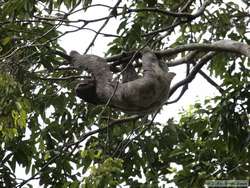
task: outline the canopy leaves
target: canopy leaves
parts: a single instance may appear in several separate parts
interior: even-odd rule
[[[139,187],[159,187],[168,183],[183,187],[203,187],[206,180],[243,180],[250,180],[250,129],[249,125],[250,103],[250,65],[249,60],[250,4],[245,0],[234,1],[208,0],[203,1],[193,0],[186,1],[180,0],[148,0],[105,2],[100,3],[90,0],[2,0],[0,6],[0,187],[36,187],[37,183],[46,187],[112,187],[120,186]],[[179,114],[176,118],[164,117],[165,122],[158,122],[153,118],[129,116],[111,108],[86,104],[75,97],[74,88],[79,79],[83,79],[86,75],[71,67],[66,50],[73,48],[78,43],[86,45],[82,52],[90,54],[90,49],[99,48],[94,45],[108,39],[108,44],[105,48],[106,57],[114,74],[119,74],[122,64],[128,62],[133,56],[135,65],[140,69],[140,58],[136,55],[144,46],[150,46],[157,54],[175,72],[180,75],[180,67],[186,67],[185,78],[177,81],[172,90],[172,95],[167,104],[168,109],[177,104],[188,89],[188,85],[200,74],[206,79],[200,81],[202,89],[203,82],[208,82],[214,88],[219,91],[217,96],[208,96],[206,100],[190,101],[191,106]],[[59,43],[70,34],[79,36],[79,40],[70,42],[70,47]],[[199,94],[200,88],[191,92]],[[88,31],[88,35],[80,33]]]

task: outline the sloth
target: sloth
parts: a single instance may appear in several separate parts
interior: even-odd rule
[[[152,113],[159,109],[168,99],[171,82],[175,75],[175,73],[169,71],[162,66],[160,61],[154,53],[148,48],[144,48],[141,53],[142,57],[142,63],[143,75],[139,78],[132,64],[128,64],[125,68],[122,74],[123,78],[123,82],[114,81],[112,78],[112,73],[109,66],[104,58],[94,55],[81,55],[75,51],[71,51],[70,54],[73,64],[77,69],[85,70],[93,75],[93,79],[87,79],[80,81],[76,87],[76,95],[85,101],[96,105],[103,104],[107,104],[110,106],[129,114],[134,114],[143,115]]]

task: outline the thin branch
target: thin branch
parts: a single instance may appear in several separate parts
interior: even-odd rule
[[[154,31],[146,34],[144,36],[146,37],[152,35],[170,30],[181,24],[190,22],[191,21],[200,16],[201,16],[204,11],[206,7],[210,2],[212,0],[206,0],[202,6],[198,9],[196,13],[192,14],[191,13],[187,20],[178,20],[180,21],[174,20],[174,21],[172,25],[168,26],[165,28],[164,28],[157,30]],[[178,14],[177,12],[176,14]],[[181,14],[180,12],[179,14]],[[177,17],[176,19],[178,19]]]
[[[94,44],[96,39],[101,32],[108,23],[111,17],[108,17],[103,24],[96,33],[94,37],[87,48],[86,49],[84,53],[85,55],[89,50]],[[115,16],[114,13],[115,12],[117,11],[117,7],[118,7],[122,0],[118,0],[117,2],[111,11],[109,15],[110,16]]]
[[[190,8],[191,4],[196,0],[189,0],[185,3],[187,4],[184,4],[184,5],[179,12],[187,11],[185,10],[188,9],[189,6]]]
[[[82,19],[73,20],[65,19],[68,18],[70,14],[71,15],[83,10],[85,10],[96,6],[100,6],[108,8],[112,8],[111,6],[100,4],[91,5],[86,7],[84,7],[75,11],[71,11],[67,13],[66,12],[62,18],[60,17],[42,17],[34,15],[34,18],[38,19],[36,20],[18,20],[14,21],[15,24],[16,23],[25,21],[28,22],[32,22],[49,21],[53,22],[57,21],[60,22],[73,23],[77,23],[81,22],[88,23],[98,22],[112,18],[112,17],[121,16],[125,14],[128,14],[132,12],[143,12],[141,11],[154,12],[164,14],[168,16],[181,17],[185,17],[189,19],[192,19],[197,17],[201,15],[207,5],[208,5],[209,1],[205,1],[203,5],[198,9],[196,13],[192,14],[187,13],[183,12],[175,12],[153,8],[133,9],[127,9],[127,11],[118,13],[115,15],[111,14],[108,16],[100,18],[90,20],[86,20]],[[0,23],[4,25],[5,24],[13,23],[13,22],[7,21],[3,22],[0,22]],[[118,9],[123,9],[123,7],[116,6],[115,8]]]
[[[56,21],[60,22],[58,23],[54,26],[51,28],[58,27],[64,23],[64,22],[71,23],[78,22],[76,23],[82,22],[84,23],[82,27],[78,28],[77,30],[69,31],[64,32],[63,34],[56,37],[46,42],[47,43],[51,42],[71,32],[75,32],[79,30],[84,28],[88,23],[101,21],[105,20],[104,24],[102,26],[97,32],[94,38],[86,50],[86,53],[90,47],[94,44],[94,42],[99,34],[101,34],[101,31],[105,26],[108,22],[110,18],[125,14],[123,13],[125,12],[114,14],[113,14],[118,7],[118,6],[120,2],[118,1],[116,5],[113,8],[109,16],[97,19],[91,20],[79,20],[73,21],[66,19],[68,16],[74,13],[73,10],[77,7],[73,7],[67,14],[66,12],[63,18],[58,17],[54,18],[48,17],[34,17],[38,20],[18,20],[14,21],[15,23],[20,22],[26,21],[28,23],[37,22],[41,23],[40,22],[44,20],[49,22],[50,21]],[[155,31],[152,32],[145,35],[146,36],[153,35],[157,33],[173,29],[174,28],[180,24],[187,22],[185,21],[181,21],[177,23],[176,23],[161,30]],[[5,55],[8,57],[15,53],[22,48],[33,46],[34,42],[41,37],[37,37],[32,43],[19,47],[18,47]],[[205,1],[204,3],[196,13],[188,17],[193,17],[192,19],[198,16],[203,12],[209,1]],[[185,13],[176,13],[165,11],[165,13],[171,15],[176,16],[180,15],[184,17]],[[48,34],[47,33],[51,31],[50,30],[41,36],[43,37]],[[96,5],[100,7],[100,4]],[[38,45],[41,46],[45,44],[43,44]],[[153,11],[151,10],[149,9],[149,11]],[[5,24],[7,23],[3,23],[1,24]],[[105,8],[105,5],[101,5],[104,6]],[[163,11],[158,10],[161,12]]]
[[[76,70],[76,68],[72,66],[68,66],[70,67],[63,67],[53,68],[53,71],[69,71]],[[43,71],[45,71],[44,69]]]
[[[146,37],[157,34],[168,31],[169,30],[171,30],[180,25],[186,23],[191,22],[188,20],[181,20],[177,22],[172,24],[173,25],[168,26],[164,28],[153,31],[149,33],[147,33],[141,36]]]
[[[94,32],[96,34],[104,35],[102,36],[107,37],[114,37],[117,38],[122,36],[112,34],[99,32],[99,34],[98,32],[98,31],[95,30],[90,28],[82,28],[82,30],[86,30]]]
[[[167,36],[170,36],[171,32],[175,31],[174,30],[174,28],[170,29],[169,28],[168,32],[167,32],[161,36],[156,40],[155,39],[154,43],[157,43],[157,41],[161,41],[163,39]],[[182,12],[187,10],[188,7],[192,4],[194,0],[190,0],[188,1],[184,4],[184,5],[178,12],[178,13],[182,13]],[[173,20],[172,25],[177,24],[180,18],[177,17]],[[177,6],[178,7],[181,5]]]
[[[134,12],[151,12],[163,14],[167,16],[171,16],[180,18],[181,17],[192,18],[193,16],[192,14],[179,12],[174,12],[160,9],[156,8],[142,8],[140,9],[128,9],[127,13]]]
[[[181,81],[177,83],[171,88],[169,93],[169,97],[171,97],[176,90],[183,85],[184,85],[191,82],[195,77],[196,75],[203,66],[215,55],[215,52],[210,52],[208,53],[201,59],[199,63],[195,66],[194,67],[190,73],[186,78]],[[172,103],[171,101],[170,103]]]
[[[199,73],[202,77],[203,76],[204,79],[217,89],[220,93],[224,93],[224,90],[214,81],[204,72],[201,70],[200,69]]]
[[[93,4],[86,6],[79,9],[71,13],[74,14],[81,11],[86,10],[90,8],[99,7],[104,7],[110,9],[114,7],[103,4]]]
[[[86,78],[86,76],[66,76],[68,77],[56,78],[50,78],[38,77],[38,79],[48,81],[59,81],[72,80],[80,78]]]

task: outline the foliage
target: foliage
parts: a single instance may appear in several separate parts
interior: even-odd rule
[[[105,33],[95,28],[96,37],[100,35],[111,38],[106,54],[110,56],[129,51],[134,51],[146,45],[156,50],[162,50],[169,47],[175,48],[179,45],[197,42],[204,43],[225,39],[229,39],[250,44],[249,31],[249,3],[244,0],[241,4],[234,1],[211,0],[202,10],[204,2],[198,1],[165,0],[161,1],[153,0],[122,1],[115,6],[101,5],[91,0],[2,0],[0,4],[0,141],[0,187],[32,187],[37,180],[42,187],[115,187],[121,185],[133,187],[157,187],[161,184],[174,183],[179,187],[202,187],[207,179],[250,179],[250,129],[249,125],[250,103],[250,64],[248,58],[231,53],[220,52],[207,65],[211,77],[217,77],[222,84],[216,86],[223,93],[214,97],[209,97],[204,101],[193,102],[194,104],[180,114],[178,120],[166,119],[166,123],[152,122],[146,118],[131,118],[113,109],[95,106],[81,102],[75,97],[74,88],[77,82],[75,75],[79,76],[79,71],[70,68],[70,64],[60,54],[66,52],[59,42],[62,37],[70,33],[74,34],[85,29],[93,23],[103,22],[103,28],[108,26],[109,20],[115,18],[119,24],[115,33]],[[83,16],[90,10],[98,7],[111,11],[108,16],[88,20]],[[205,54],[203,50],[193,59],[198,61]],[[80,12],[79,20],[73,20],[72,15]],[[187,54],[183,51],[178,55],[183,57]],[[20,169],[25,170],[26,175],[20,174]],[[72,28],[63,32],[61,27]],[[175,59],[177,54],[174,55],[165,59]],[[172,164],[180,165],[180,169],[176,169]],[[188,64],[187,72],[194,65]],[[95,39],[89,46],[93,46]]]

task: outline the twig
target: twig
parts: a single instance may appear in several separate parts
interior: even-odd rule
[[[224,90],[214,81],[204,72],[201,70],[200,69],[199,74],[201,74],[206,81],[207,81],[213,86],[221,93],[224,93]]]
[[[192,14],[180,12],[174,12],[161,9],[155,8],[143,8],[139,9],[128,9],[127,13],[134,12],[151,12],[163,14],[167,16],[171,16],[181,18],[185,17],[186,18],[192,18],[193,16]]]
[[[196,13],[192,14],[191,13],[189,17],[186,18],[189,18],[185,20],[181,20],[177,21],[178,18],[175,19],[172,25],[162,29],[156,30],[150,33],[148,33],[145,35],[146,37],[156,33],[159,33],[164,32],[168,30],[172,29],[181,24],[190,22],[191,21],[200,16],[201,16],[205,9],[208,4],[209,4],[210,0],[206,0],[202,6],[198,9]],[[187,4],[189,4],[188,2]],[[178,14],[177,12],[176,14]],[[181,14],[180,12],[179,14]]]
[[[51,78],[37,77],[37,78],[41,80],[52,81],[59,81],[72,80],[80,78],[86,78],[86,76],[66,76],[68,77],[56,78]]]
[[[84,53],[85,55],[89,50],[94,44],[96,39],[105,26],[107,25],[111,17],[108,17],[103,24],[96,33],[94,37],[87,48],[86,49]],[[113,8],[110,13],[110,16],[115,16],[112,14],[117,11],[117,7],[118,7],[122,0],[118,0],[114,7]]]
[[[186,11],[187,8],[192,4],[193,0],[188,0],[190,1],[187,1],[185,5],[177,12],[179,13],[183,13],[181,12]],[[155,39],[154,43],[157,43],[157,41],[160,41],[167,36],[170,36],[171,32],[175,29],[173,28],[171,29],[169,29],[168,32],[161,36],[156,40]],[[172,23],[172,25],[176,24],[178,22],[179,18],[178,17],[174,19]],[[180,5],[179,3],[179,5],[178,8]]]

